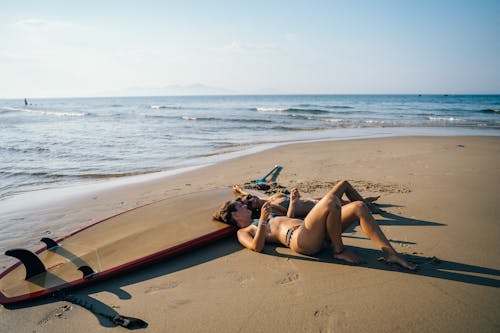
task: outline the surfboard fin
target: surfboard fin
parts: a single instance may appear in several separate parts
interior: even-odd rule
[[[85,266],[81,266],[77,269],[79,270],[83,273],[83,277],[84,279],[88,279],[92,277],[97,274],[91,267],[84,265]]]
[[[45,243],[47,247],[47,250],[51,250],[55,248],[59,247],[59,244],[51,238],[45,237],[40,240],[40,241]]]
[[[46,272],[46,268],[40,259],[32,252],[28,250],[24,249],[13,249],[5,252],[5,255],[14,257],[21,261],[25,267],[26,271],[26,275],[25,280],[27,280],[36,275]]]

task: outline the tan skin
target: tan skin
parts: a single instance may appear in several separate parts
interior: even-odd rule
[[[345,205],[352,202],[359,201],[365,202],[372,213],[380,213],[381,211],[378,207],[373,204],[380,196],[363,198],[359,193],[348,181],[342,180],[337,183],[334,187],[336,190],[337,197],[341,199],[341,204]],[[276,215],[287,215],[287,209],[280,205],[286,200],[288,200],[288,196],[281,193],[277,193],[265,199],[254,196],[245,204],[248,206],[252,205],[252,208],[259,210],[265,202],[271,203],[272,213]],[[294,216],[299,217],[305,217],[312,209],[316,205],[317,200],[300,199],[300,197],[295,207],[295,212]],[[250,194],[237,185],[233,185],[233,191],[238,195]],[[344,194],[349,200],[349,201],[342,200]]]
[[[359,220],[363,232],[383,251],[386,262],[397,264],[408,270],[415,270],[416,266],[408,262],[398,254],[389,242],[374,219],[365,203],[360,201],[350,203],[343,206],[335,193],[341,189],[335,187],[317,203],[303,220],[294,217],[294,210],[300,197],[299,193],[296,189],[292,190],[289,209],[286,216],[271,217],[271,203],[265,203],[262,207],[258,227],[252,225],[251,210],[237,200],[234,204],[236,211],[232,211],[232,217],[236,222],[239,229],[237,235],[239,242],[245,247],[259,253],[263,250],[265,243],[278,243],[286,246],[286,235],[289,228],[296,227],[291,237],[290,248],[295,252],[308,255],[314,254],[320,251],[325,239],[330,239],[334,249],[333,257],[353,264],[360,264],[365,261],[346,247],[342,243],[341,233],[345,230],[354,222]]]

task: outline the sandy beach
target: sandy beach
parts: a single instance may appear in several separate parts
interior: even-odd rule
[[[394,247],[419,266],[418,272],[408,272],[377,260],[383,255],[363,233],[357,225],[344,234],[344,242],[368,262],[359,266],[347,265],[333,259],[328,250],[311,257],[299,255],[280,245],[267,245],[261,254],[244,249],[233,236],[185,255],[72,292],[74,297],[102,312],[136,317],[148,322],[147,332],[366,332],[499,332],[500,280],[499,236],[500,137],[401,137],[388,138],[290,144],[255,154],[230,160],[179,175],[92,192],[40,209],[26,212],[26,219],[49,221],[60,227],[52,232],[54,237],[61,237],[83,226],[146,203],[204,190],[226,188],[259,178],[277,163],[284,166],[277,182],[288,188],[298,187],[304,197],[321,196],[338,180],[347,179],[365,196],[382,195],[378,202],[386,212],[375,217]],[[76,304],[49,298],[7,307],[0,306],[0,332],[106,332],[124,329]],[[9,247],[15,247],[18,241],[13,240]],[[210,215],[199,219],[210,221]]]

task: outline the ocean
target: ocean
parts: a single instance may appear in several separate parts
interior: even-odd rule
[[[20,194],[57,187],[104,181],[113,178],[160,172],[208,164],[234,155],[282,143],[299,141],[401,135],[461,135],[475,134],[500,135],[500,95],[289,95],[271,96],[258,96],[124,97],[94,98],[30,99],[27,106],[23,100],[0,100],[0,211],[8,208],[9,200]]]
[[[40,248],[40,235],[63,236],[81,226],[87,221],[76,221],[71,224],[60,218],[54,221],[49,209],[64,197],[76,194],[84,188],[107,188],[120,182],[130,183],[161,175],[173,174],[286,143],[320,140],[334,140],[414,135],[500,135],[500,95],[471,96],[415,95],[297,95],[267,96],[120,97],[96,98],[29,99],[27,105],[21,100],[0,100],[0,225],[0,253],[11,247]],[[6,256],[0,256],[0,268],[4,268],[16,260]]]

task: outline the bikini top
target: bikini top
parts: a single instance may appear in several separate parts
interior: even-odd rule
[[[285,200],[278,204],[281,206],[286,209],[288,209],[290,204],[290,198],[286,198]]]
[[[251,225],[253,225],[257,227],[258,227],[259,221],[261,219],[253,219]],[[275,216],[274,212],[273,214],[272,212],[270,215],[270,218],[274,218]]]

